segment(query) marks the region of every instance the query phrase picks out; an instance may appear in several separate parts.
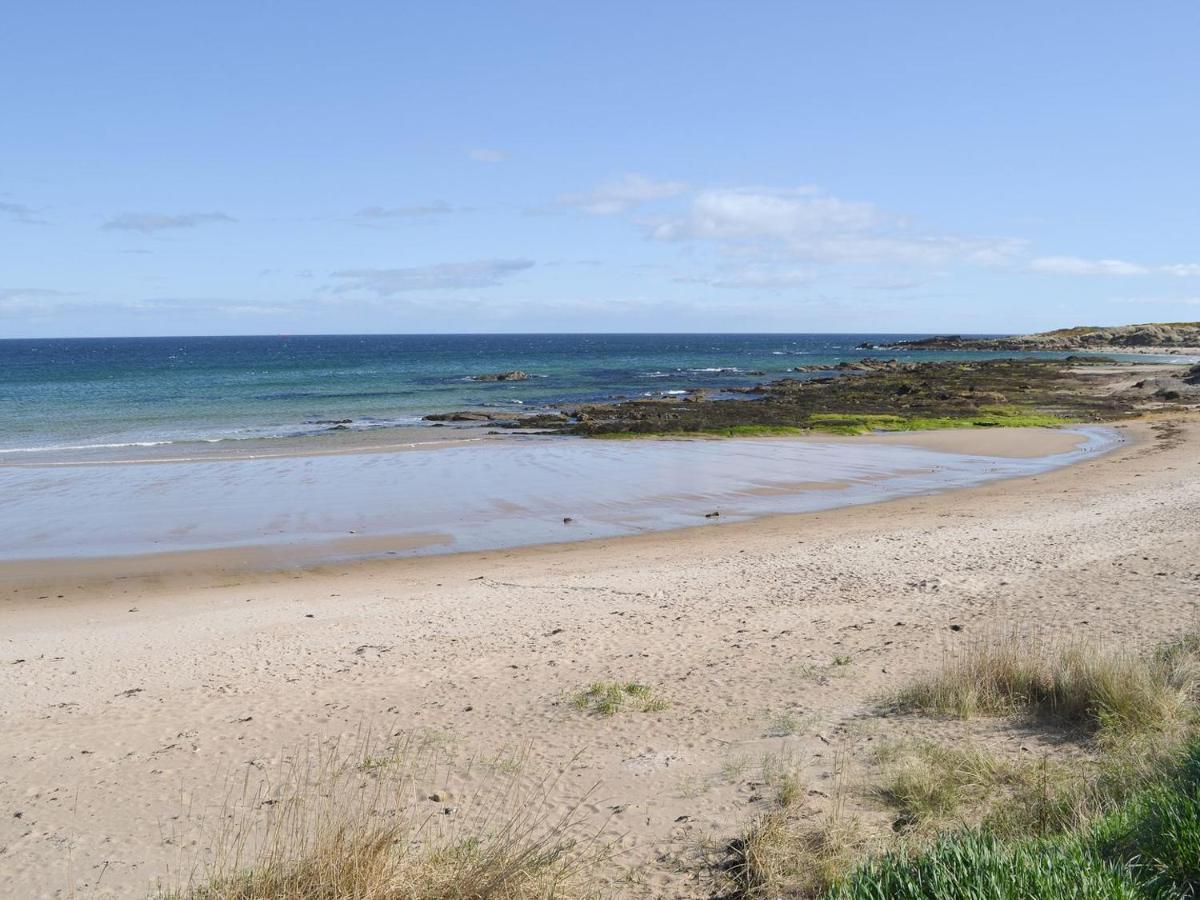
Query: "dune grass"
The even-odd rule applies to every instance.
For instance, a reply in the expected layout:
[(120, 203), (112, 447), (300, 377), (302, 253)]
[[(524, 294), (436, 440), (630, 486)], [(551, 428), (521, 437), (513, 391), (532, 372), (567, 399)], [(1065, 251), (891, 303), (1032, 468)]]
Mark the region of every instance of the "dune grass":
[(1064, 898), (1162, 900), (1200, 895), (1200, 730), (1196, 708), (1200, 692), (1200, 638), (1188, 637), (1147, 654), (1077, 643), (1055, 647), (1012, 631), (984, 637), (947, 656), (939, 669), (917, 680), (891, 698), (891, 709), (941, 716), (1024, 715), (1076, 746), (1068, 760), (994, 753), (968, 744), (886, 744), (875, 759), (880, 768), (867, 793), (898, 813), (890, 831), (868, 837), (847, 831), (839, 800), (827, 815), (804, 814), (800, 799), (777, 803), (754, 823), (731, 850), (738, 895), (745, 897), (822, 897), (828, 900)]
[(561, 810), (549, 801), (557, 776), (535, 779), (526, 771), (486, 776), (475, 790), (459, 799), (443, 789), (431, 794), (422, 788), (445, 774), (443, 757), (407, 739), (395, 747), (380, 749), (321, 747), (284, 765), (260, 786), (229, 799), (216, 819), (216, 831), (205, 841), (212, 853), (189, 864), (173, 884), (159, 891), (160, 900), (447, 900), (526, 900), (589, 896), (590, 875), (607, 853), (596, 833), (580, 827), (577, 804)]
[(571, 696), (570, 701), (575, 708), (591, 714), (603, 717), (610, 717), (627, 710), (646, 712), (662, 711), (669, 705), (665, 699), (657, 695), (651, 686), (636, 682), (602, 681), (596, 682)]
[(945, 746), (926, 741), (913, 747), (891, 748), (880, 754), (886, 773), (885, 779), (873, 792), (878, 798), (898, 811), (899, 817), (893, 827), (897, 831), (940, 826), (958, 817), (964, 808), (980, 810), (1016, 790), (1036, 782), (1037, 772), (1032, 767), (1020, 765), (1001, 756), (971, 746)]
[(846, 873), (863, 851), (863, 837), (857, 823), (844, 814), (844, 785), (840, 777), (835, 778), (834, 800), (828, 811), (819, 815), (805, 808), (803, 774), (793, 755), (783, 753), (763, 757), (763, 783), (775, 788), (772, 807), (756, 819), (743, 835), (730, 845), (726, 870), (735, 896), (765, 898), (812, 896)]
[(958, 716), (997, 715), (1025, 712), (1053, 719), (1061, 723), (1114, 732), (1131, 732), (1178, 727), (1195, 717), (1194, 699), (1200, 686), (1200, 660), (1193, 645), (1181, 645), (1148, 656), (1125, 650), (1108, 650), (1081, 643), (1060, 647), (1044, 645), (1014, 632), (978, 640), (947, 659), (942, 669), (916, 681), (893, 698), (900, 710)]

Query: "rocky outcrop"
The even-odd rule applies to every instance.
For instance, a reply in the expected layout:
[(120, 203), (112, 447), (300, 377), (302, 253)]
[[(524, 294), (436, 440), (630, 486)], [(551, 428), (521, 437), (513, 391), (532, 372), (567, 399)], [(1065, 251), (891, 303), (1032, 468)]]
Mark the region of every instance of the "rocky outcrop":
[(490, 422), (495, 418), (492, 414), (475, 411), (456, 411), (458, 412), (436, 413), (427, 415), (423, 417), (424, 421), (437, 422)]
[(504, 372), (476, 375), (470, 377), (470, 381), (481, 382), (525, 381), (533, 377), (532, 375), (520, 370), (512, 370)]
[(1167, 353), (1173, 348), (1200, 347), (1200, 322), (1194, 323), (1154, 323), (1108, 327), (1083, 326), (1027, 335), (989, 339), (967, 338), (957, 335), (936, 336), (888, 345), (888, 349), (931, 350), (1048, 351), (1118, 348), (1161, 348)]
[(560, 426), (570, 422), (571, 418), (564, 413), (555, 411), (534, 413), (533, 414), (514, 417), (511, 413), (499, 415), (478, 410), (459, 411), (429, 414), (423, 417), (424, 421), (439, 424), (448, 422), (463, 423), (485, 423), (507, 428), (542, 428)]
[(818, 364), (799, 366), (794, 367), (791, 371), (798, 373), (831, 372), (860, 372), (883, 371), (901, 371), (912, 367), (913, 363), (902, 363), (895, 359), (884, 359), (867, 357), (854, 362), (842, 362), (835, 364)]

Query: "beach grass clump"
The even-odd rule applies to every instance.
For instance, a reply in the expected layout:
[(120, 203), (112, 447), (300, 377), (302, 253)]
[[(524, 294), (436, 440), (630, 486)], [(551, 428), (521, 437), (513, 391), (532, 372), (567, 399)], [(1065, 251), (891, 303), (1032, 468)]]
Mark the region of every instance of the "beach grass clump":
[(1125, 650), (1108, 650), (1083, 643), (1054, 648), (1014, 633), (998, 634), (975, 642), (947, 658), (940, 670), (916, 681), (895, 696), (898, 709), (962, 717), (1030, 712), (1068, 724), (1115, 732), (1127, 732), (1168, 728), (1182, 724), (1194, 715), (1193, 699), (1200, 684), (1200, 668), (1194, 647), (1146, 656)]
[(609, 854), (596, 833), (580, 825), (579, 804), (563, 806), (550, 801), (558, 777), (534, 778), (527, 772), (485, 778), (476, 789), (460, 798), (442, 790), (430, 794), (421, 788), (444, 773), (444, 759), (407, 741), (396, 750), (367, 753), (326, 748), (288, 763), (260, 786), (228, 801), (217, 818), (217, 831), (200, 843), (208, 848), (174, 885), (159, 892), (160, 900), (450, 900), (516, 900), (584, 896), (597, 867)]
[(730, 846), (731, 857), (727, 869), (735, 895), (754, 898), (813, 897), (847, 872), (863, 849), (862, 834), (855, 823), (845, 819), (837, 809), (824, 816), (803, 816), (796, 808), (798, 801), (790, 807), (778, 806), (761, 815), (743, 835)]
[(777, 753), (763, 755), (760, 786), (773, 789), (771, 807), (753, 821), (740, 837), (727, 847), (728, 855), (724, 868), (730, 882), (731, 896), (772, 898), (813, 896), (850, 870), (865, 848), (864, 834), (857, 821), (848, 817), (844, 810), (846, 795), (841, 762), (836, 759), (834, 789), (829, 807), (823, 813), (806, 806), (807, 783), (802, 766), (792, 749), (786, 748)]
[(611, 717), (623, 711), (655, 712), (666, 709), (669, 704), (666, 700), (657, 694), (651, 686), (637, 682), (600, 681), (594, 683), (571, 696), (570, 701), (575, 708), (591, 714), (603, 717)]
[(1016, 764), (998, 755), (973, 747), (953, 747), (930, 743), (922, 743), (913, 747), (887, 752), (887, 776), (875, 792), (878, 797), (898, 811), (897, 830), (938, 826), (958, 817), (964, 809), (981, 810), (1009, 789), (1036, 781), (1036, 773), (1026, 766)]

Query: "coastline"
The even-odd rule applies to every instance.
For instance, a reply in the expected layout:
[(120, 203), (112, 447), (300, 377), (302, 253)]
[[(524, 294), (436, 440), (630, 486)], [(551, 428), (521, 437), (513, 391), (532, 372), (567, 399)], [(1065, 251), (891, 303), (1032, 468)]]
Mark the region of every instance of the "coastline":
[[(786, 752), (803, 761), (815, 809), (827, 800), (838, 771), (873, 752), (875, 733), (855, 724), (891, 684), (935, 664), (952, 642), (1016, 621), (1031, 632), (1134, 646), (1171, 636), (1195, 618), (1198, 417), (1193, 414), (1125, 425), (1132, 439), (1109, 454), (1046, 473), (949, 492), (722, 526), (498, 551), (324, 566), (312, 570), (147, 577), (9, 590), (0, 609), (4, 729), (0, 730), (0, 807), (22, 815), (0, 817), (0, 893), (33, 898), (66, 895), (143, 898), (156, 881), (195, 863), (232, 784), (266, 771), (315, 739), (417, 730), (460, 760), (527, 752), (531, 767), (565, 771), (549, 802), (562, 811), (584, 799), (583, 814), (618, 841), (608, 895), (700, 897), (711, 887), (696, 856), (704, 840), (728, 838), (763, 806), (750, 776), (724, 777), (742, 760)], [(563, 697), (604, 677), (636, 679), (656, 686), (671, 704), (663, 711), (597, 720), (576, 712)], [(986, 739), (1037, 747), (1037, 738), (986, 722), (976, 728)], [(819, 676), (836, 654), (853, 660), (837, 677)], [(447, 775), (451, 791), (470, 791), (469, 777)], [(782, 736), (772, 723), (786, 719), (802, 723)]]
[[(896, 494), (928, 493), (1069, 464), (1091, 453), (1110, 451), (1119, 439), (1111, 428), (957, 429), (848, 436), (823, 435), (726, 441), (703, 436), (655, 440), (630, 449), (571, 437), (501, 438), (459, 445), (423, 444), (431, 455), (413, 458), (409, 444), (392, 459), (381, 444), (345, 452), (262, 457), (189, 461), (158, 477), (166, 461), (91, 468), (74, 464), (7, 477), (15, 522), (29, 520), (44, 534), (61, 525), (55, 546), (82, 548), (94, 529), (75, 509), (124, 504), (125, 532), (145, 534), (130, 550), (103, 552), (104, 545), (70, 554), (9, 554), (0, 560), (0, 586), (33, 583), (48, 569), (76, 579), (206, 571), (296, 570), (315, 565), (374, 558), (506, 549), (700, 526), (713, 527), (775, 515), (875, 502)], [(442, 512), (393, 513), (391, 496), (408, 482), (443, 476), (447, 484), (426, 491), (425, 506), (443, 504)], [(303, 525), (330, 504), (351, 508), (353, 518)], [(594, 481), (597, 472), (607, 472), (603, 495), (575, 486), (580, 479)], [(262, 526), (239, 533), (220, 523), (257, 516)], [(187, 546), (198, 531), (207, 530), (211, 546)], [(337, 491), (325, 498), (312, 492), (323, 483)], [(422, 506), (421, 495), (402, 489), (406, 501)], [(664, 478), (663, 467), (686, 471), (678, 479)], [(303, 509), (284, 496), (303, 490)], [(49, 489), (59, 496), (48, 505), (37, 497)], [(274, 532), (290, 518), (300, 518), (302, 525)], [(707, 516), (714, 504), (722, 509), (720, 517)], [(8, 540), (19, 541), (22, 533), (15, 527)], [(449, 505), (439, 495), (453, 487)], [(374, 494), (386, 495), (381, 508)]]

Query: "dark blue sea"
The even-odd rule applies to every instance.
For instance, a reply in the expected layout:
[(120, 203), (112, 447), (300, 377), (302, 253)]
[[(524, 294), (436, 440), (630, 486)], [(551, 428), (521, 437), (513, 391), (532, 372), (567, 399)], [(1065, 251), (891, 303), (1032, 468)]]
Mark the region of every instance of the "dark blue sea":
[[(0, 453), (11, 459), (14, 453), (50, 449), (297, 437), (325, 432), (339, 424), (355, 431), (418, 425), (426, 413), (476, 407), (527, 410), (569, 402), (664, 395), (700, 387), (718, 390), (783, 377), (795, 366), (875, 356), (928, 359), (970, 355), (855, 350), (862, 342), (885, 343), (914, 335), (859, 334), (613, 335), (451, 335), (281, 336), (0, 340)], [(515, 369), (531, 374), (527, 381), (480, 383), (471, 377)]]

